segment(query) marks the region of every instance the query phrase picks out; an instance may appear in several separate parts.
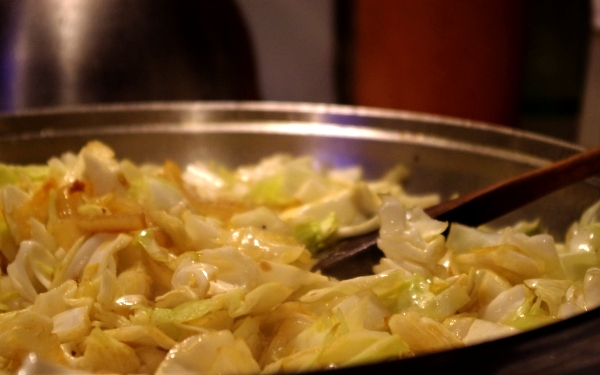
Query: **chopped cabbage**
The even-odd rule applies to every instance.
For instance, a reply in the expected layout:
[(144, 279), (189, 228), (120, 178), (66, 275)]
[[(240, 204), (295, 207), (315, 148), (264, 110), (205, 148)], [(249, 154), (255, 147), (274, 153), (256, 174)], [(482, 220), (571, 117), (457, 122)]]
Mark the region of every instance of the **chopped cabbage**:
[[(400, 183), (409, 173), (404, 166), (396, 166), (378, 180), (366, 181), (361, 167), (328, 168), (312, 158), (279, 154), (233, 170), (211, 161), (196, 161), (182, 168), (170, 160), (161, 165), (137, 165), (127, 160), (119, 160), (107, 145), (92, 141), (78, 153), (69, 153), (50, 159), (46, 165), (22, 166), (0, 165), (0, 372), (45, 371), (56, 373), (184, 373), (219, 374), (296, 372), (365, 364), (451, 349), (508, 336), (569, 317), (600, 306), (600, 223), (598, 219), (599, 203), (589, 208), (567, 233), (565, 243), (556, 243), (551, 236), (538, 232), (538, 222), (521, 222), (498, 231), (452, 224), (445, 239), (448, 224), (429, 218), (422, 208), (440, 202), (436, 194), (409, 196)], [(379, 229), (378, 245), (385, 255), (370, 275), (339, 281), (311, 271), (315, 254), (337, 240)]]

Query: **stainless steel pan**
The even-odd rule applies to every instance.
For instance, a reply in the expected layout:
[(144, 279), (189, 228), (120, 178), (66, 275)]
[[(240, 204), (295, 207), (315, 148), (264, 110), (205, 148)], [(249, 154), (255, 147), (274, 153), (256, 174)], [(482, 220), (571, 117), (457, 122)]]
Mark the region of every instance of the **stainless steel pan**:
[[(198, 159), (213, 159), (232, 166), (256, 161), (261, 157), (278, 152), (313, 155), (334, 166), (361, 164), (370, 177), (376, 177), (397, 163), (404, 163), (413, 172), (405, 188), (412, 192), (440, 192), (443, 198), (473, 189), (581, 151), (578, 146), (553, 139), (510, 129), (462, 120), (413, 113), (327, 105), (267, 103), (208, 102), (204, 103), (163, 103), (97, 106), (34, 111), (0, 116), (0, 161), (6, 163), (36, 163), (68, 150), (76, 151), (89, 140), (98, 139), (110, 145), (118, 155), (139, 162), (149, 161), (160, 162), (167, 158), (183, 163)], [(600, 369), (600, 311), (592, 311), (561, 323), (512, 337), (463, 349), (362, 367), (334, 370), (334, 373), (395, 372), (405, 374), (426, 372), (508, 374), (573, 374)], [(600, 183), (594, 178), (564, 189), (498, 220), (491, 224), (501, 225), (524, 219), (540, 218), (543, 226), (558, 239), (585, 208), (600, 198)]]

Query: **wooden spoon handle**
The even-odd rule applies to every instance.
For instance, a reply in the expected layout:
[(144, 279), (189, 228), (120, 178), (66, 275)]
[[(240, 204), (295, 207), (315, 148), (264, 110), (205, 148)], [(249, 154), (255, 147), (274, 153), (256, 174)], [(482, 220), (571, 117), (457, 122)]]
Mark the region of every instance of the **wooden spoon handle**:
[(479, 226), (549, 194), (600, 172), (600, 147), (596, 147), (543, 167), (497, 183), (436, 205), (425, 210), (429, 215), (437, 220), (455, 222), (471, 226)]
[[(456, 222), (471, 226), (479, 226), (523, 206), (555, 191), (591, 176), (600, 172), (600, 146), (546, 166), (500, 182), (428, 208), (424, 211), (431, 217), (441, 221)], [(383, 254), (377, 247), (378, 231), (353, 238), (349, 238), (339, 243), (324, 257), (316, 263), (312, 270), (320, 270), (324, 274), (342, 279), (364, 275), (372, 273), (372, 266), (377, 263)]]

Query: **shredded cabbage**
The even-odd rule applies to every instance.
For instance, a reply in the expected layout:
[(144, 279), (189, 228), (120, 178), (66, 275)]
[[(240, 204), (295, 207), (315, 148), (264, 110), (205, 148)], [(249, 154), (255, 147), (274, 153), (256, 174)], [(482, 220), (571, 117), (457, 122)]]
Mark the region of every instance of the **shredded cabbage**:
[[(448, 223), (430, 219), (422, 209), (439, 201), (436, 194), (411, 196), (404, 191), (400, 182), (409, 172), (399, 165), (377, 180), (365, 181), (361, 167), (328, 168), (312, 158), (279, 154), (232, 170), (213, 161), (196, 161), (182, 168), (170, 160), (161, 165), (137, 165), (127, 160), (119, 160), (107, 145), (92, 141), (78, 153), (69, 153), (50, 159), (46, 165), (22, 166), (0, 165), (0, 372), (96, 373), (217, 374), (299, 372), (384, 361), (477, 344), (558, 321), (600, 306), (600, 223), (598, 219), (599, 203), (589, 208), (569, 230), (564, 243), (557, 244), (551, 236), (539, 232), (537, 222), (521, 222), (498, 231), (453, 224), (444, 238)], [(315, 253), (337, 240), (380, 229), (378, 245), (385, 255), (370, 275), (339, 281), (311, 271)]]

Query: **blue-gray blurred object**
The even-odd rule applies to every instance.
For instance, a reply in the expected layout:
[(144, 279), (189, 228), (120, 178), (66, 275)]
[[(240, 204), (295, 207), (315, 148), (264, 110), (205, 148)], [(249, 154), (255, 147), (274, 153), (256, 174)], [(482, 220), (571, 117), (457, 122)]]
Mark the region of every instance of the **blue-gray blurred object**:
[(259, 98), (251, 45), (244, 22), (233, 1), (210, 1), (94, 0), (0, 0), (0, 111), (10, 111), (33, 107), (60, 106), (89, 103), (176, 100), (253, 100)]

